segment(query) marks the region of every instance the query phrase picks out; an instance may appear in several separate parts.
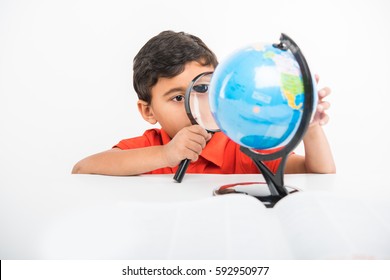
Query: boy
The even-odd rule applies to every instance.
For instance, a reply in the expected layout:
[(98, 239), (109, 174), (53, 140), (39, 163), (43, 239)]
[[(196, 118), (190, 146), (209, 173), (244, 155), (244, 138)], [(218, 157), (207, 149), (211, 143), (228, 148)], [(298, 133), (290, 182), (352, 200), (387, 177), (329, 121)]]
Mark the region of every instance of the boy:
[[(159, 123), (162, 129), (151, 129), (146, 131), (143, 136), (122, 140), (111, 149), (88, 157), (77, 163), (74, 167), (72, 173), (81, 173), (115, 175), (125, 175), (175, 173), (180, 162), (184, 159), (190, 159), (191, 163), (187, 169), (187, 173), (259, 173), (258, 169), (249, 157), (242, 153), (239, 146), (220, 132), (211, 135), (198, 125), (191, 125), (184, 108), (184, 96), (186, 88), (194, 77), (201, 73), (214, 70), (218, 63), (215, 55), (198, 37), (181, 32), (164, 31), (151, 39), (144, 45), (134, 59), (133, 72), (133, 84), (139, 99), (137, 105), (139, 111), (144, 119), (151, 124)], [(285, 173), (335, 173), (335, 165), (329, 145), (321, 126), (327, 123), (328, 119), (325, 110), (329, 108), (329, 103), (323, 100), (330, 92), (330, 88), (325, 88), (319, 91), (319, 100), (316, 113), (304, 138), (305, 156), (297, 155), (293, 153), (288, 156)], [(274, 173), (277, 168), (280, 160), (274, 160), (266, 163)]]

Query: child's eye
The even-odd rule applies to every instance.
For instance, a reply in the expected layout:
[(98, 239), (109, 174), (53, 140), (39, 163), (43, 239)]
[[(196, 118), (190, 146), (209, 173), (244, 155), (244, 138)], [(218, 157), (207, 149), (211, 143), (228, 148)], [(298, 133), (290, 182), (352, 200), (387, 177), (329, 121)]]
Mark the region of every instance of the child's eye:
[(197, 84), (199, 85), (194, 85), (193, 88), (193, 90), (199, 93), (204, 93), (208, 91), (208, 84)]
[(172, 100), (176, 102), (180, 102), (184, 101), (184, 96), (180, 95), (176, 96), (172, 99)]

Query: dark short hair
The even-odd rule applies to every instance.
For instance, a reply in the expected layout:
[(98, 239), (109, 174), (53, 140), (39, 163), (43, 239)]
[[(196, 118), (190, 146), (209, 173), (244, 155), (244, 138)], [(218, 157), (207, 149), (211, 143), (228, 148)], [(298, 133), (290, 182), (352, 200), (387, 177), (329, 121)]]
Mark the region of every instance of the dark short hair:
[(164, 31), (152, 38), (143, 46), (135, 57), (133, 63), (133, 85), (139, 99), (151, 103), (151, 89), (157, 82), (160, 77), (170, 78), (178, 75), (184, 71), (185, 64), (192, 61), (195, 61), (205, 66), (211, 66), (216, 67), (218, 63), (216, 56), (206, 45), (201, 39), (193, 35), (182, 32)]

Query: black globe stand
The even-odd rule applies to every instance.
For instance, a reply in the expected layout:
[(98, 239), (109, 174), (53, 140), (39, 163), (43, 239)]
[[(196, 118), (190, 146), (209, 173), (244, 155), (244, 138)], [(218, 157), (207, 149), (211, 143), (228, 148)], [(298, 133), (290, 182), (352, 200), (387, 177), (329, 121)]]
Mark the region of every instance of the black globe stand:
[(284, 183), (284, 172), (287, 156), (282, 156), (281, 161), (275, 174), (263, 163), (262, 159), (262, 155), (258, 154), (250, 149), (245, 147), (241, 146), (240, 150), (251, 158), (254, 162), (261, 172), (267, 184), (270, 194), (266, 196), (254, 196), (258, 199), (264, 203), (267, 208), (271, 208), (281, 199), (289, 194), (289, 191), (285, 188)]
[[(281, 199), (290, 193), (286, 188), (284, 184), (284, 173), (287, 157), (293, 151), (303, 138), (310, 123), (313, 110), (314, 100), (313, 96), (314, 92), (312, 76), (307, 63), (299, 48), (293, 40), (286, 35), (282, 33), (280, 39), (280, 43), (272, 45), (281, 50), (286, 51), (290, 50), (297, 61), (301, 71), (304, 88), (304, 102), (301, 122), (298, 127), (297, 131), (291, 140), (284, 146), (276, 152), (267, 154), (263, 154), (246, 147), (241, 146), (241, 151), (250, 157), (254, 162), (261, 172), (266, 182), (269, 189), (270, 195), (264, 196), (254, 196), (258, 199), (263, 202), (266, 207), (271, 208)], [(263, 161), (273, 160), (281, 158), (279, 166), (275, 174), (265, 165)]]

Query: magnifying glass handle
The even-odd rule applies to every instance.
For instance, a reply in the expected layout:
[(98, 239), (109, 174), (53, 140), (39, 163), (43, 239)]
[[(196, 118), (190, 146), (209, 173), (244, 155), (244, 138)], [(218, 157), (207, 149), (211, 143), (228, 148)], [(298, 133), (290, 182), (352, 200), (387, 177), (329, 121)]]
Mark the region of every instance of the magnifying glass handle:
[(179, 183), (181, 183), (190, 162), (190, 160), (188, 159), (183, 159), (179, 165), (178, 169), (175, 174), (174, 176), (174, 180), (175, 180)]

